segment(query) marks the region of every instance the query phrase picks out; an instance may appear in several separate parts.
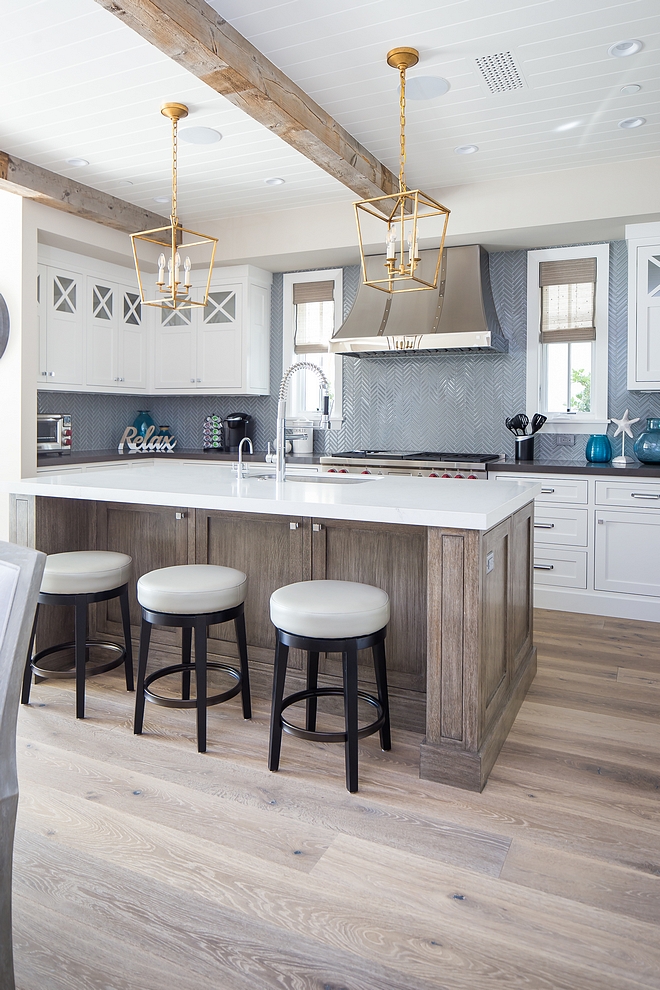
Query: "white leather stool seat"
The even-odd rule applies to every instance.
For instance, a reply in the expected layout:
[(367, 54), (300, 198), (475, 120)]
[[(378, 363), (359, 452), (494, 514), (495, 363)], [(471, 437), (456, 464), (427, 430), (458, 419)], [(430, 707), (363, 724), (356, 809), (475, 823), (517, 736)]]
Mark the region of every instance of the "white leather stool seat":
[(360, 583), (328, 580), (316, 580), (296, 583), (278, 589), (272, 595), (270, 601), (270, 616), (275, 627), (295, 635), (318, 638), (339, 639), (368, 635), (385, 627), (390, 619), (390, 607), (389, 596), (381, 589)]
[(71, 595), (110, 591), (123, 585), (131, 580), (132, 566), (132, 557), (123, 553), (108, 551), (75, 551), (48, 555), (41, 583), (41, 593)]
[(151, 571), (140, 577), (137, 583), (137, 597), (140, 604), (148, 610), (175, 614), (203, 614), (232, 608), (244, 602), (247, 591), (247, 575), (237, 569), (216, 565), (192, 564), (172, 566)]

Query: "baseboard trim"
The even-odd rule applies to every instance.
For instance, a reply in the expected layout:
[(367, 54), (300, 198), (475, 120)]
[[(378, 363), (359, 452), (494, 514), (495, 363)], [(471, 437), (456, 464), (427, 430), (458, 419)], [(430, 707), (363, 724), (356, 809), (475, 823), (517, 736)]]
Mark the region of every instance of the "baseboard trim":
[(534, 605), (538, 608), (586, 614), (593, 614), (611, 617), (635, 619), (645, 621), (660, 622), (660, 599), (604, 593), (598, 593), (585, 591), (541, 588), (537, 586), (534, 592)]

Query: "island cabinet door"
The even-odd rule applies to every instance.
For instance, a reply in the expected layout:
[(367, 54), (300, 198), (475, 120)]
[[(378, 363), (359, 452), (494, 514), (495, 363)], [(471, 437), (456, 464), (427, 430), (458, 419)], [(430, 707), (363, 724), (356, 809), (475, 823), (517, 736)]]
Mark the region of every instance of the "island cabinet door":
[[(312, 575), (314, 579), (354, 581), (382, 588), (390, 596), (391, 614), (386, 641), (388, 683), (393, 690), (392, 708), (394, 718), (401, 693), (418, 693), (422, 705), (426, 682), (426, 529), (422, 527), (332, 520), (312, 520)], [(373, 683), (374, 677), (371, 650), (360, 653), (360, 678)], [(333, 654), (322, 661), (320, 669), (341, 677), (341, 657)]]
[[(250, 663), (273, 665), (275, 636), (269, 613), (270, 596), (277, 588), (309, 578), (309, 521), (297, 517), (225, 512), (209, 510), (196, 510), (196, 562), (233, 567), (247, 573), (248, 587), (245, 608), (246, 630)], [(234, 626), (231, 622), (210, 627), (209, 651), (228, 657), (237, 657)], [(270, 670), (265, 678), (254, 677), (256, 689), (261, 693), (270, 687)], [(291, 668), (301, 667), (301, 653), (291, 650), (289, 664)]]
[[(180, 507), (110, 503), (96, 503), (97, 548), (129, 554), (133, 560), (133, 580), (129, 585), (131, 623), (135, 639), (139, 636), (141, 615), (135, 592), (136, 580), (146, 572), (164, 567), (188, 563), (188, 525), (190, 510)], [(96, 622), (98, 630), (122, 638), (121, 616), (118, 598), (96, 605)], [(180, 642), (180, 630), (153, 626), (152, 639), (155, 644), (174, 646)]]

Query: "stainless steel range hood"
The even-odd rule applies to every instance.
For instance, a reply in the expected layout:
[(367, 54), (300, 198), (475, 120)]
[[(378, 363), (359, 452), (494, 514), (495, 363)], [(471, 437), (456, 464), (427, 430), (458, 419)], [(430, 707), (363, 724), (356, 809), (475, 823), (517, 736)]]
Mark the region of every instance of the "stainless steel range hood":
[[(330, 341), (329, 350), (333, 353), (357, 356), (371, 356), (383, 353), (435, 352), (448, 350), (508, 352), (508, 341), (503, 337), (492, 296), (489, 274), (488, 253), (479, 245), (445, 248), (437, 289), (388, 294), (361, 283), (355, 303), (347, 319)], [(422, 277), (431, 282), (438, 252), (422, 250), (420, 264)], [(380, 255), (368, 259), (368, 274), (380, 272), (384, 260)]]

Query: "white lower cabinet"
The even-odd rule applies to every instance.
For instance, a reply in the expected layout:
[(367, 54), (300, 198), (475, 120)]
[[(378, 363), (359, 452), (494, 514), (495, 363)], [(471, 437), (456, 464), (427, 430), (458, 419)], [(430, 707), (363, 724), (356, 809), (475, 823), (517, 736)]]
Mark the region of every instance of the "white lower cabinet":
[(607, 510), (596, 509), (595, 564), (594, 590), (660, 597), (660, 513)]
[(497, 480), (514, 480), (541, 484), (541, 494), (535, 498), (535, 533), (534, 556), (535, 600), (538, 607), (660, 621), (660, 480), (617, 475), (584, 475), (580, 477), (503, 473), (495, 476)]

